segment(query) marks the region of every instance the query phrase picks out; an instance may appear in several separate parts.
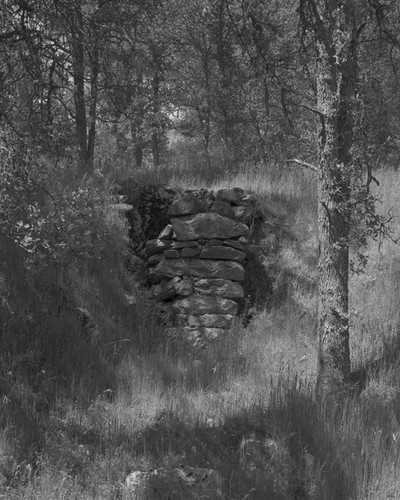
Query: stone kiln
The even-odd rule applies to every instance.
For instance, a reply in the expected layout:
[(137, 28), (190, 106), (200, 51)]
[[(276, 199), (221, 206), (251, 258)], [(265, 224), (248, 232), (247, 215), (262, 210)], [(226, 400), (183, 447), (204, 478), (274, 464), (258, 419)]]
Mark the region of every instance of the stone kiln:
[(257, 230), (257, 224), (262, 218), (256, 197), (239, 188), (218, 190), (215, 196), (212, 191), (186, 192), (179, 195), (171, 205), (167, 213), (170, 223), (161, 232), (158, 238), (148, 241), (144, 250), (149, 268), (148, 277), (154, 297), (169, 303), (174, 316), (175, 326), (169, 331), (175, 333), (181, 332), (194, 342), (201, 342), (216, 338), (232, 325), (233, 319), (238, 312), (238, 302), (243, 301), (245, 293), (243, 287), (247, 259), (254, 257), (256, 246), (250, 242), (250, 235)]

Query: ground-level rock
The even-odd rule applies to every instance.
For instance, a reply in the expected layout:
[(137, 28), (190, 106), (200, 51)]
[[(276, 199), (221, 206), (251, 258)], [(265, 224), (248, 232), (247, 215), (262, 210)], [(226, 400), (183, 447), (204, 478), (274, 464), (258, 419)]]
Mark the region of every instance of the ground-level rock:
[(188, 320), (189, 326), (197, 327), (201, 326), (205, 327), (220, 328), (224, 328), (226, 329), (231, 327), (234, 316), (230, 314), (204, 314), (199, 316), (189, 315)]
[(124, 500), (189, 500), (202, 498), (212, 500), (222, 499), (222, 494), (223, 478), (218, 472), (212, 469), (185, 466), (177, 468), (160, 468), (149, 472), (136, 471), (129, 474), (125, 481)]

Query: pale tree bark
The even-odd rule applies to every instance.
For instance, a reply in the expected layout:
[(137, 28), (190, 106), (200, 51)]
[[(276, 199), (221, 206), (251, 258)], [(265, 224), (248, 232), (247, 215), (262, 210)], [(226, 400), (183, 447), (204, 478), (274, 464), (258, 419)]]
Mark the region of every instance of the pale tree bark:
[(348, 298), (350, 208), (353, 130), (353, 116), (357, 70), (355, 5), (353, 1), (341, 2), (337, 0), (301, 0), (301, 12), (303, 25), (314, 40), (316, 53), (317, 107), (319, 118), (318, 145), (319, 155), (318, 194), (319, 264), (319, 370), (317, 387), (320, 392), (341, 390), (349, 383), (350, 372)]

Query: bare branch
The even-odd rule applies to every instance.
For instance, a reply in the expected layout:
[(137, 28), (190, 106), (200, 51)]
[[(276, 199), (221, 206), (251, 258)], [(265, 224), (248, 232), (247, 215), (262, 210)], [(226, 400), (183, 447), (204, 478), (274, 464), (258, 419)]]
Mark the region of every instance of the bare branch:
[(299, 159), (293, 158), (295, 159), (286, 159), (287, 163), (295, 163), (306, 168), (310, 169), (315, 172), (318, 172), (318, 168), (314, 165)]

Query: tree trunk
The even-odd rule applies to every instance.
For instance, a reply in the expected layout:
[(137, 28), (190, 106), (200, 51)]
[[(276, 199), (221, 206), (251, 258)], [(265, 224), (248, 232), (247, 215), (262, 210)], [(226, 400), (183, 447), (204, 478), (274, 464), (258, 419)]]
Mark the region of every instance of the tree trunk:
[(357, 67), (355, 22), (353, 2), (342, 3), (337, 0), (307, 0), (301, 4), (308, 9), (302, 12), (309, 16), (307, 27), (316, 38), (317, 64), (317, 107), (320, 119), (318, 147), (319, 151), (318, 208), (319, 245), (320, 249), (319, 262), (319, 370), (317, 387), (319, 392), (334, 392), (343, 388), (349, 383), (350, 373), (348, 296), (350, 208), (353, 130), (353, 114)]
[(80, 5), (76, 5), (74, 12), (75, 21), (73, 24), (74, 31), (72, 35), (73, 68), (74, 88), (75, 120), (78, 149), (78, 169), (81, 176), (85, 175), (87, 168), (87, 127), (86, 114), (85, 91), (85, 72), (84, 49), (83, 17)]
[(98, 87), (99, 65), (99, 31), (95, 19), (92, 19), (91, 26), (92, 50), (89, 58), (90, 60), (90, 69), (91, 73), (90, 78), (90, 96), (88, 114), (88, 132), (86, 158), (86, 173), (93, 173), (94, 167), (94, 161), (95, 143), (96, 131), (97, 109)]
[(152, 153), (154, 166), (157, 170), (160, 165), (160, 151), (161, 147), (160, 142), (161, 139), (160, 134), (160, 95), (161, 73), (161, 58), (156, 49), (153, 55), (154, 69), (154, 73), (152, 82), (153, 96), (153, 118), (151, 142), (152, 144)]

